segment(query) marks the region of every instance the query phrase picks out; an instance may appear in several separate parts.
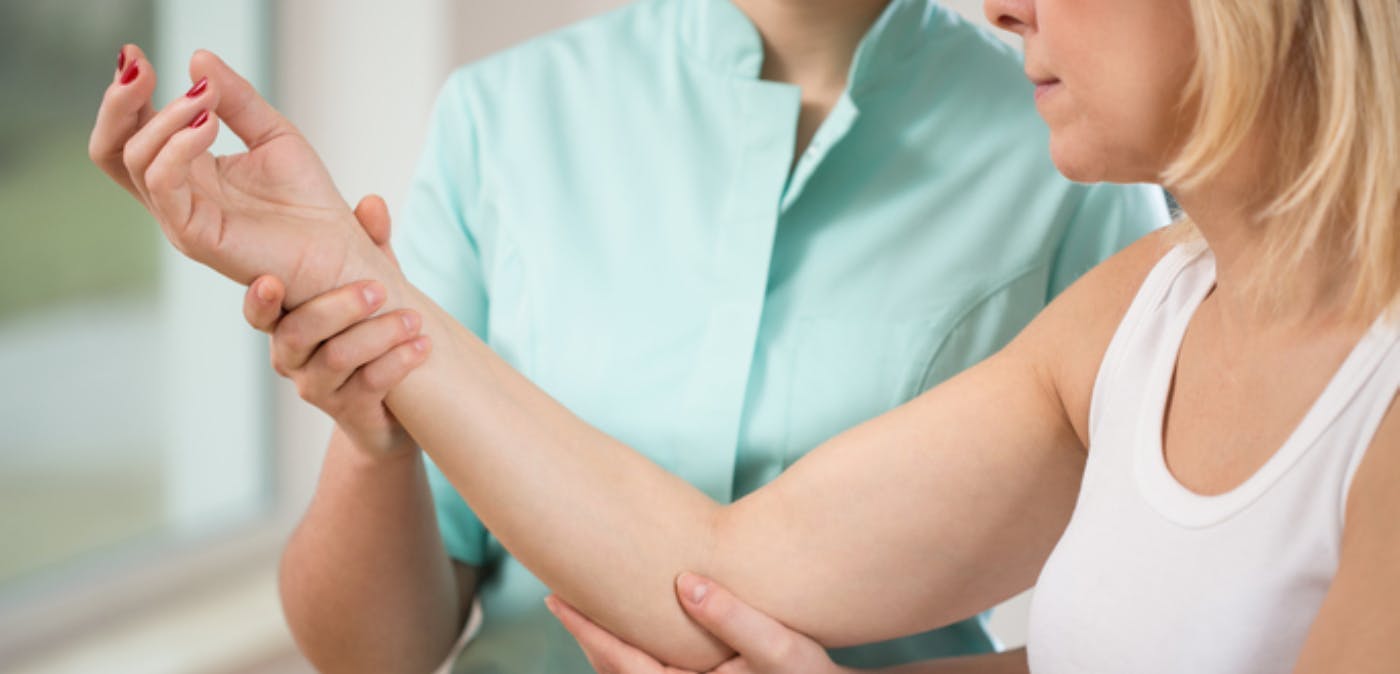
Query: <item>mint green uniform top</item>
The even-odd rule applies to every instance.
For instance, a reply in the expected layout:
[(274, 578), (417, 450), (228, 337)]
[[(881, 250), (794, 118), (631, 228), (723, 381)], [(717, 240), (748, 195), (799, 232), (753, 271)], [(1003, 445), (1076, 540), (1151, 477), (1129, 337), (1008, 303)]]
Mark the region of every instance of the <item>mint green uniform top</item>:
[[(796, 165), (792, 163), (800, 99), (797, 87), (758, 80), (763, 53), (755, 27), (727, 0), (645, 0), (460, 69), (443, 88), (396, 245), (409, 277), (514, 366), (578, 415), (725, 503), (759, 487), (832, 435), (888, 410), (993, 353), (1082, 272), (1167, 219), (1163, 197), (1157, 188), (1075, 185), (1059, 176), (1048, 158), (1048, 139), (1016, 53), (943, 7), (921, 0), (894, 0), (858, 48), (846, 91)], [(571, 674), (591, 671), (575, 643), (542, 606), (547, 589), (504, 550), (437, 470), (429, 468), (442, 533), (451, 556), (489, 569), (480, 589), (485, 628), (455, 664), (458, 672)], [(845, 662), (870, 665), (989, 650), (992, 646), (978, 619), (925, 635), (841, 654)], [(852, 577), (854, 584), (899, 583), (904, 579)]]

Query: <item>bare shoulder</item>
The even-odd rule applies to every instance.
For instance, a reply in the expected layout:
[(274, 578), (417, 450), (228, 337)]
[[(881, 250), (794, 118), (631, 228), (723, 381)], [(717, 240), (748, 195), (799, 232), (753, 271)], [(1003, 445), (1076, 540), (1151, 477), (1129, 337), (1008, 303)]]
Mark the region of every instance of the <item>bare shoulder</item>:
[(1094, 382), (1108, 345), (1141, 286), (1153, 268), (1174, 246), (1181, 236), (1171, 228), (1153, 232), (1106, 260), (1083, 276), (1052, 302), (1026, 329), (1010, 347), (1032, 362), (1038, 373), (1059, 399), (1081, 442), (1087, 446), (1088, 415)]

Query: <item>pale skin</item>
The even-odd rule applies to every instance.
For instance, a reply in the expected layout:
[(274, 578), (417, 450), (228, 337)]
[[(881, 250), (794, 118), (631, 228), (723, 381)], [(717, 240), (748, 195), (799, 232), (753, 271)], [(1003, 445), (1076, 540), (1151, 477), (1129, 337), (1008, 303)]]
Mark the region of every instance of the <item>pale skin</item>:
[[(448, 557), (437, 532), (418, 448), (384, 405), (386, 392), (429, 352), (430, 340), (418, 333), (418, 314), (405, 309), (352, 328), (384, 305), (384, 285), (370, 282), (350, 285), (306, 303), (287, 321), (278, 322), (286, 288), (273, 276), (251, 284), (244, 312), (253, 326), (272, 335), (274, 369), (296, 382), (301, 395), (337, 420), (314, 501), (285, 550), (281, 568), (281, 593), (290, 626), (304, 653), (324, 672), (426, 670), (440, 662), (465, 624), (479, 570)], [(798, 2), (778, 0), (742, 0), (739, 4), (760, 31), (766, 53), (763, 79), (800, 85), (803, 93), (795, 152), (800, 155), (842, 91), (857, 43), (889, 0)], [(137, 198), (146, 201), (142, 177), (124, 166), (122, 143), (156, 114), (148, 102), (155, 83), (152, 69), (138, 47), (128, 45), (108, 96), (122, 101), (105, 109), (91, 139), (93, 160)], [(372, 240), (388, 255), (388, 214), (381, 201), (368, 198), (354, 211)], [(126, 71), (136, 74), (133, 82), (120, 84)]]
[[(859, 643), (921, 630), (965, 617), (1029, 586), (1069, 518), (1086, 453), (1089, 393), (1106, 344), (1142, 279), (1168, 247), (1153, 235), (1100, 266), (1059, 298), (1001, 353), (892, 412), (848, 431), (817, 448), (772, 484), (730, 506), (719, 505), (616, 441), (590, 428), (494, 356), (487, 347), (409, 285), (362, 230), (301, 137), (227, 68), (206, 53), (192, 60), (192, 79), (209, 76), (208, 91), (157, 112), (130, 141), (103, 130), (104, 121), (139, 119), (140, 102), (108, 94), (94, 136), (122, 139), (127, 161), (107, 169), (132, 187), (183, 252), (245, 284), (264, 274), (287, 279), (288, 307), (360, 278), (384, 284), (384, 310), (414, 309), (433, 345), (433, 354), (387, 393), (386, 405), (512, 553), (582, 614), (626, 641), (677, 667), (706, 672), (729, 657), (733, 650), (691, 620), (673, 596), (672, 581), (683, 571), (703, 572), (770, 617), (826, 646)], [(1252, 169), (1268, 159), (1268, 139), (1261, 137), (1216, 180), (1176, 192), (1219, 262), (1217, 286), (1192, 322), (1181, 356), (1165, 438), (1166, 461), (1187, 487), (1208, 493), (1235, 485), (1274, 451), (1269, 434), (1292, 427), (1368, 321), (1343, 321), (1336, 295), (1309, 293), (1281, 332), (1278, 320), (1251, 309), (1242, 291), (1257, 265), (1252, 236), (1239, 215)], [(1175, 110), (1189, 65), (1190, 23), (1184, 0), (988, 0), (988, 17), (1025, 37), (1028, 75), (1047, 84), (1037, 106), (1051, 128), (1055, 163), (1071, 178), (1141, 182), (1159, 175), (1187, 127)], [(1390, 609), (1400, 598), (1400, 538), (1389, 515), (1400, 506), (1400, 422), (1390, 411), (1350, 490), (1340, 569), (1304, 648), (1297, 671), (1384, 671), (1400, 659), (1400, 616)], [(219, 119), (248, 140), (250, 152), (217, 164), (206, 153)], [(1344, 286), (1346, 270), (1324, 259), (1300, 267), (1312, 289)], [(1305, 352), (1277, 391), (1247, 387), (1249, 376)], [(1254, 414), (1204, 422), (1189, 416), (1195, 409), (1236, 410), (1248, 402)], [(1203, 375), (1223, 369), (1240, 374), (1241, 386), (1221, 386)], [(201, 108), (216, 112), (210, 124), (186, 128)], [(899, 583), (851, 583), (851, 578), (899, 578)], [(1242, 347), (1213, 353), (1204, 346), (1223, 343)], [(279, 166), (300, 180), (271, 174)], [(1203, 454), (1225, 459), (1203, 466)]]

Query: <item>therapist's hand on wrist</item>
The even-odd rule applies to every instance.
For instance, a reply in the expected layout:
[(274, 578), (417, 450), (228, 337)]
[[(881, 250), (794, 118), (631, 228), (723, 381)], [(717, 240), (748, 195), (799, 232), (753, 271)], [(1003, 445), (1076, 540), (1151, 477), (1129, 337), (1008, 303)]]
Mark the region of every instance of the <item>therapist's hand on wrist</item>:
[[(300, 396), (332, 417), (358, 450), (373, 460), (384, 459), (418, 451), (412, 439), (384, 404), (385, 397), (407, 374), (426, 360), (430, 347), (428, 337), (420, 334), (421, 319), (413, 310), (401, 310), (375, 315), (384, 305), (388, 296), (382, 284), (371, 281), (357, 282), (320, 294), (285, 315), (283, 309), (285, 287), (274, 277), (266, 276), (256, 279), (245, 294), (244, 315), (251, 326), (270, 335), (273, 368), (296, 384)], [(369, 196), (358, 205), (355, 215), (374, 244), (393, 262), (393, 254), (389, 246), (389, 215), (381, 199)]]

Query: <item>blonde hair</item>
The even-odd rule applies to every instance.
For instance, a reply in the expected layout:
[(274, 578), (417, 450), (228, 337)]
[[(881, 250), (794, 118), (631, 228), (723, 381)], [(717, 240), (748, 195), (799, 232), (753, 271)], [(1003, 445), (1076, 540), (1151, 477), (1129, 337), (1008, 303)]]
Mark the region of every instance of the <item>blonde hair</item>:
[(1162, 177), (1168, 185), (1190, 187), (1210, 180), (1254, 133), (1270, 133), (1267, 173), (1260, 176), (1260, 204), (1253, 204), (1261, 227), (1264, 261), (1257, 279), (1262, 297), (1278, 300), (1286, 290), (1300, 290), (1289, 282), (1288, 270), (1316, 249), (1351, 267), (1354, 286), (1347, 310), (1352, 316), (1373, 315), (1392, 306), (1400, 294), (1400, 0), (1190, 0), (1199, 54), (1188, 87), (1188, 105), (1195, 105), (1195, 124), (1178, 156)]

